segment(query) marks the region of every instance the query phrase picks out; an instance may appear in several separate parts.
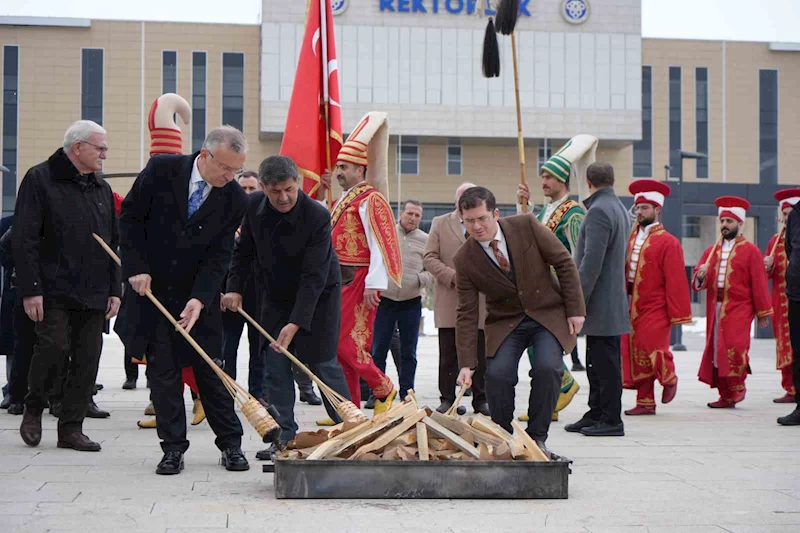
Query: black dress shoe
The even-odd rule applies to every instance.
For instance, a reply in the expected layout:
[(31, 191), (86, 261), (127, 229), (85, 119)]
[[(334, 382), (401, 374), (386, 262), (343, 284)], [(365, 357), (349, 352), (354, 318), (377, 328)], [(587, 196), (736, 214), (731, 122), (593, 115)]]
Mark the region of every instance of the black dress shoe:
[(223, 466), (229, 471), (246, 471), (250, 468), (244, 454), (239, 446), (233, 446), (222, 452), (220, 463)]
[(576, 372), (585, 371), (586, 369), (583, 364), (582, 364), (578, 361), (579, 362), (574, 362), (571, 368), (571, 372)]
[(20, 428), (20, 434), (24, 442), (30, 446), (36, 446), (40, 443), (42, 435), (42, 424), (41, 426), (43, 409), (32, 408), (27, 406), (24, 408), (23, 419)]
[(614, 424), (609, 424), (605, 422), (600, 422), (592, 426), (581, 428), (581, 433), (586, 436), (595, 436), (599, 437), (608, 436), (624, 436), (624, 423)]
[(184, 468), (183, 453), (179, 451), (167, 451), (158, 465), (155, 472), (160, 475), (172, 475), (179, 474)]
[(122, 386), (123, 391), (124, 390), (132, 390), (136, 389), (137, 385), (137, 379), (135, 378), (129, 378), (127, 379), (126, 379)]
[(261, 450), (256, 453), (256, 459), (261, 460), (273, 461), (276, 454), (285, 449), (287, 444), (287, 442), (277, 441), (270, 444), (270, 445), (267, 449)]
[(104, 385), (100, 383), (95, 383), (94, 388), (95, 395), (98, 391), (100, 391), (104, 389)]
[(8, 395), (4, 395), (2, 400), (0, 403), (0, 409), (8, 409), (11, 404), (11, 400), (10, 395), (6, 394)]
[(798, 406), (793, 412), (786, 416), (777, 419), (778, 424), (785, 426), (796, 426), (800, 425), (800, 406)]
[(102, 410), (97, 406), (93, 400), (90, 400), (87, 410), (86, 417), (91, 418), (106, 418), (110, 417), (110, 413)]
[[(452, 401), (442, 401), (439, 407), (435, 410), (440, 413), (445, 413), (452, 407), (453, 403)], [(466, 414), (466, 407), (462, 406), (457, 407), (457, 414), (462, 415)], [(476, 412), (478, 412), (477, 410), (476, 408)]]
[(322, 401), (320, 397), (315, 394), (313, 387), (308, 391), (304, 391), (306, 392), (301, 391), (299, 397), (300, 401), (303, 402), (310, 404), (308, 405), (317, 406), (322, 405)]
[(565, 430), (569, 432), (580, 433), (584, 428), (592, 426), (598, 423), (597, 422), (587, 418), (583, 418), (578, 421), (574, 423), (565, 426)]
[(474, 411), (476, 413), (482, 414), (488, 417), (490, 417), (491, 416), (489, 408), (488, 403), (484, 401), (476, 405), (473, 405)]
[(466, 390), (464, 396), (467, 397), (471, 397), (473, 395), (472, 390), (471, 388)]
[(24, 412), (24, 404), (22, 403), (12, 403), (8, 408), (8, 413), (12, 415), (22, 415)]
[(375, 403), (376, 399), (375, 399), (374, 395), (370, 394), (370, 395), (364, 406), (364, 409), (373, 410), (375, 407)]

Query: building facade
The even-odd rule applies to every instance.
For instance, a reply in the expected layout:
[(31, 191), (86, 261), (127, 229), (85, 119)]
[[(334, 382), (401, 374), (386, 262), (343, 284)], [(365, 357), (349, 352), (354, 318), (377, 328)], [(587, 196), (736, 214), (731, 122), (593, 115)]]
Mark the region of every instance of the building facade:
[[(573, 135), (586, 132), (601, 138), (597, 156), (615, 165), (618, 193), (625, 199), (631, 178), (674, 179), (674, 194), (666, 208), (667, 226), (684, 234), (688, 264), (694, 264), (703, 248), (715, 239), (713, 199), (720, 194), (745, 194), (755, 206), (748, 233), (762, 248), (776, 227), (772, 190), (800, 182), (792, 169), (800, 167), (800, 129), (791, 117), (800, 112), (800, 44), (642, 39), (640, 0), (523, 0), (517, 30), (521, 109), (528, 174), (537, 204), (544, 201), (537, 187), (539, 165)], [(3, 213), (12, 212), (18, 184), (29, 167), (44, 159), (61, 144), (64, 130), (75, 119), (90, 118), (109, 130), (110, 153), (104, 170), (110, 174), (134, 174), (144, 166), (150, 146), (145, 117), (153, 100), (164, 92), (178, 92), (193, 106), (192, 123), (182, 125), (185, 151), (198, 150), (206, 131), (225, 122), (243, 129), (251, 144), (248, 165), (253, 167), (279, 149), (304, 29), (306, 2), (263, 2), (260, 25), (235, 25), (0, 17), (0, 67), (3, 71), (0, 158), (12, 173), (3, 176)], [(345, 135), (366, 110), (389, 112), (391, 138), (390, 201), (414, 197), (425, 202), (425, 221), (451, 208), (456, 187), (465, 180), (492, 187), (507, 213), (511, 211), (519, 178), (514, 90), (510, 38), (499, 36), (502, 76), (486, 80), (481, 74), (481, 48), (489, 12), (485, 0), (334, 0), (336, 42)], [(109, 179), (116, 191), (124, 194), (133, 182), (131, 176)], [(707, 159), (681, 159), (681, 150), (707, 154)]]

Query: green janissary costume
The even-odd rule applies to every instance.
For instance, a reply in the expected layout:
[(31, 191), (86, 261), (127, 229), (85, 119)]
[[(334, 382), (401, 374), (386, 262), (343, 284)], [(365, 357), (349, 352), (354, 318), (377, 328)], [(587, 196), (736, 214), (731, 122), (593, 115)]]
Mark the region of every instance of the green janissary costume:
[[(585, 168), (594, 161), (597, 139), (588, 135), (579, 135), (568, 142), (542, 166), (541, 172), (545, 172), (562, 183), (569, 184), (571, 172), (578, 180), (585, 180)], [(548, 204), (536, 217), (560, 240), (570, 253), (574, 253), (581, 225), (585, 217), (585, 210), (581, 204), (566, 196), (560, 200)], [(558, 420), (558, 412), (567, 407), (580, 388), (565, 363), (561, 389), (553, 419)], [(528, 353), (532, 365), (533, 357), (533, 349), (529, 346)]]

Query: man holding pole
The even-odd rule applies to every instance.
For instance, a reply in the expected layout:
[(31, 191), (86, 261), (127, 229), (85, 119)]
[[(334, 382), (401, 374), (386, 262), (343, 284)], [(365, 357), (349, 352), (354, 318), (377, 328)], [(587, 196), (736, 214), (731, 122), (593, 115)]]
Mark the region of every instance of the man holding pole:
[[(223, 305), (231, 311), (237, 312), (242, 304), (242, 295), (249, 272), (256, 271), (256, 283), (261, 288), (259, 322), (271, 335), (278, 333), (275, 344), (261, 347), (266, 354), (267, 378), (267, 396), (278, 411), (277, 421), (282, 429), (280, 440), (256, 455), (260, 459), (269, 459), (297, 434), (298, 426), (294, 418), (295, 393), (291, 361), (277, 350), (286, 348), (309, 366), (312, 372), (335, 391), (349, 399), (345, 378), (337, 357), (340, 317), (341, 283), (339, 262), (331, 243), (330, 216), (327, 210), (299, 189), (299, 173), (295, 164), (287, 156), (270, 156), (261, 163), (258, 174), (261, 191), (252, 194), (243, 222), (241, 235), (234, 251)], [(335, 410), (323, 395), (325, 407), (332, 421), (341, 422)]]

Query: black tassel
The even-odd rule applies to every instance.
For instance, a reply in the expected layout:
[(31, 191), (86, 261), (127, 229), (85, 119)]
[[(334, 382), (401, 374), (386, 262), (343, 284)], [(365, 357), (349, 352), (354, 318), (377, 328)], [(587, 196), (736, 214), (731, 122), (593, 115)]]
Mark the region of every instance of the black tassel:
[(495, 77), (499, 77), (500, 73), (500, 59), (498, 41), (493, 20), (490, 16), (487, 26), (483, 46), (483, 54), (482, 63), (483, 75), (488, 78)]
[(520, 4), (519, 0), (500, 0), (497, 10), (496, 19), (496, 27), (498, 32), (503, 35), (509, 35), (513, 33), (518, 19)]

